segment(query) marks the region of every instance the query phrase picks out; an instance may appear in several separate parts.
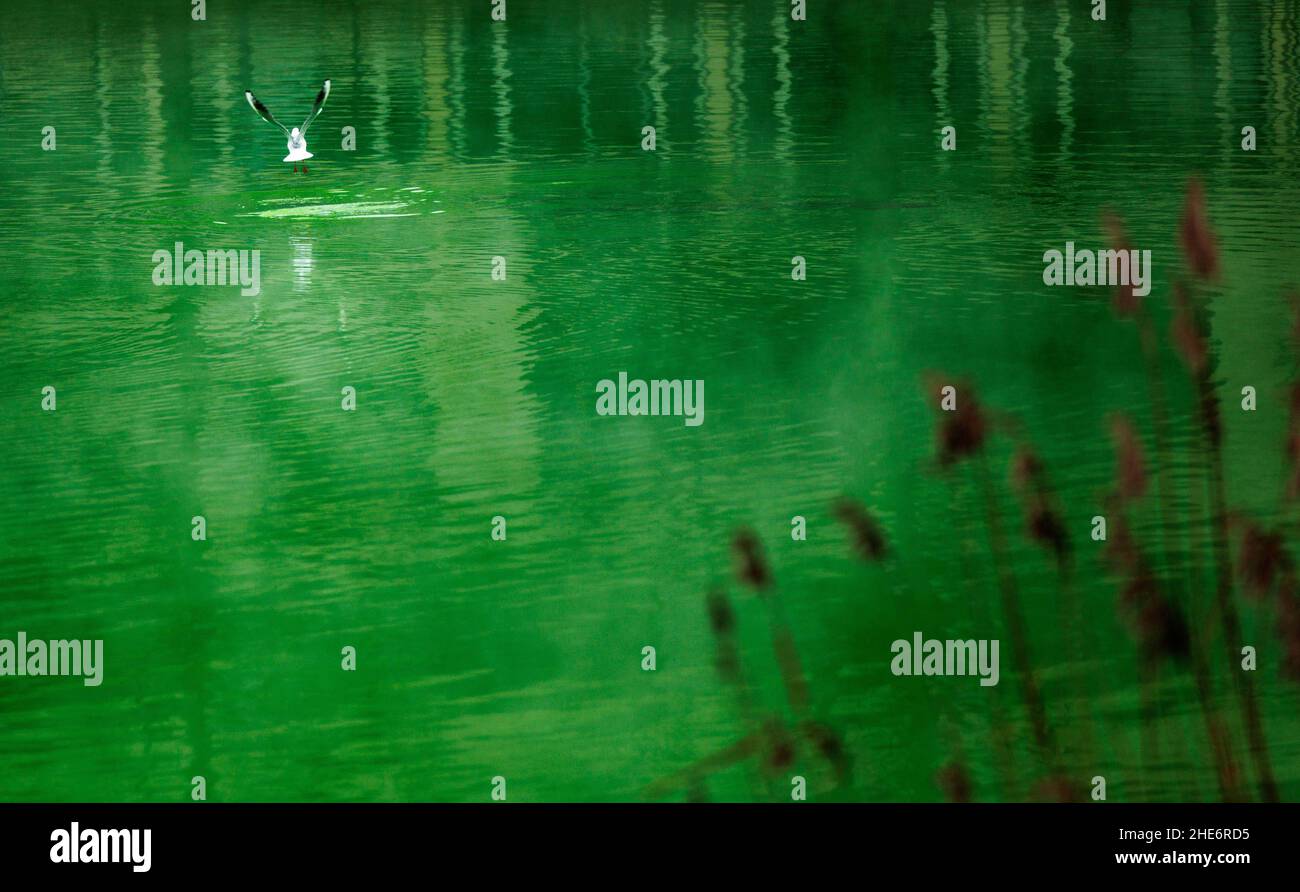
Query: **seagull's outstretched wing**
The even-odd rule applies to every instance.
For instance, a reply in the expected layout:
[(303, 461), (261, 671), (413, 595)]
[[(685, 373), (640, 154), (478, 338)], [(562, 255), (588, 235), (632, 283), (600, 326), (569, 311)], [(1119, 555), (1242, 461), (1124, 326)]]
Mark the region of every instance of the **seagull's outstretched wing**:
[(312, 110), (300, 128), (301, 132), (305, 134), (309, 126), (321, 112), (330, 92), (331, 84), (331, 80), (325, 80), (321, 89), (317, 95)]
[(250, 105), (262, 118), (278, 127), (288, 136), (290, 131), (277, 121), (270, 112), (268, 108), (249, 91), (245, 91), (245, 95), (246, 99)]

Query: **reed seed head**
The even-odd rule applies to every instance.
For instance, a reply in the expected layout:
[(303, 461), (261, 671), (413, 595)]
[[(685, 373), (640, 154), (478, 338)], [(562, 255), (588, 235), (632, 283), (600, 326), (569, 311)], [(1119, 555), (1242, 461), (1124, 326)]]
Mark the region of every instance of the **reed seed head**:
[[(1141, 309), (1142, 298), (1135, 295), (1132, 283), (1127, 281), (1116, 285), (1112, 304), (1114, 311), (1119, 318), (1135, 318)], [(1111, 211), (1105, 211), (1102, 216), (1102, 223), (1111, 249), (1122, 252), (1127, 252), (1132, 249), (1123, 221), (1117, 214)]]
[(709, 591), (707, 598), (707, 607), (711, 629), (715, 636), (721, 637), (729, 635), (734, 631), (735, 623), (735, 617), (731, 605), (724, 592), (716, 588)]
[(1219, 258), (1216, 238), (1209, 222), (1204, 186), (1198, 177), (1193, 176), (1188, 183), (1179, 232), (1180, 245), (1191, 269), (1198, 277), (1208, 280), (1217, 280), (1219, 271)]
[(773, 581), (757, 536), (748, 527), (738, 530), (733, 538), (732, 547), (733, 562), (735, 574), (740, 583), (759, 592), (767, 590)]
[(1238, 574), (1246, 594), (1258, 600), (1264, 599), (1272, 592), (1275, 583), (1283, 572), (1289, 569), (1290, 559), (1285, 549), (1281, 534), (1276, 531), (1269, 531), (1252, 522), (1247, 522), (1243, 525), (1238, 560)]
[(1187, 291), (1181, 282), (1174, 285), (1174, 301), (1175, 311), (1171, 324), (1171, 335), (1175, 348), (1190, 371), (1198, 376), (1205, 372), (1208, 367), (1208, 344)]
[(971, 801), (972, 786), (970, 776), (966, 767), (962, 762), (955, 760), (943, 765), (936, 774), (936, 781), (946, 800), (952, 803), (967, 803)]
[(1120, 499), (1126, 501), (1142, 498), (1147, 489), (1147, 478), (1141, 443), (1133, 425), (1127, 416), (1117, 413), (1111, 416), (1110, 429), (1116, 452), (1116, 492)]
[(886, 556), (887, 548), (884, 533), (877, 521), (858, 502), (845, 498), (837, 501), (834, 507), (835, 516), (848, 530), (852, 547), (858, 557), (865, 561), (877, 561)]
[(965, 384), (956, 385), (955, 408), (948, 410), (942, 408), (942, 388), (947, 385), (940, 383), (949, 379), (931, 374), (928, 381), (933, 405), (938, 410), (937, 445), (937, 458), (940, 466), (946, 468), (981, 451), (988, 437), (989, 425), (986, 417), (971, 387)]

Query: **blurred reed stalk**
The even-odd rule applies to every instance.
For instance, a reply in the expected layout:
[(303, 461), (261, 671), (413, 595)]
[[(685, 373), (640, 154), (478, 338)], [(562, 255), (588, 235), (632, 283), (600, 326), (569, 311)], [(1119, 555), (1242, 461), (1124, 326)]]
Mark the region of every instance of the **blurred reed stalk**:
[(943, 793), (946, 800), (951, 803), (967, 803), (971, 801), (972, 784), (968, 769), (963, 760), (958, 756), (943, 765), (936, 774), (936, 782)]
[[(1145, 374), (1155, 451), (1152, 473), (1155, 483), (1160, 556), (1165, 571), (1156, 575), (1176, 604), (1181, 606), (1188, 619), (1192, 640), (1190, 647), (1194, 672), (1207, 672), (1196, 680), (1197, 685), (1209, 685), (1209, 676), (1203, 654), (1200, 625), (1194, 621), (1195, 606), (1203, 600), (1200, 596), (1201, 581), (1200, 562), (1193, 546), (1190, 560), (1184, 560), (1184, 548), (1174, 546), (1170, 526), (1177, 513), (1172, 503), (1172, 489), (1166, 479), (1166, 473), (1170, 466), (1168, 406), (1160, 363), (1156, 330), (1146, 303), (1135, 294), (1131, 284), (1118, 284), (1114, 290), (1113, 309), (1119, 319), (1132, 319), (1136, 326)], [(1131, 245), (1123, 220), (1116, 214), (1108, 211), (1103, 214), (1103, 224), (1112, 250), (1130, 251)], [(1141, 455), (1136, 451), (1137, 437), (1130, 424), (1130, 430), (1112, 430), (1118, 454), (1128, 445), (1132, 455)], [(1154, 677), (1144, 682), (1144, 696), (1157, 698), (1143, 708), (1159, 713), (1158, 664)], [(1153, 755), (1158, 747), (1158, 735), (1153, 731), (1142, 739)], [(1122, 498), (1124, 481), (1117, 478), (1118, 491)], [(1208, 697), (1212, 692), (1212, 686), (1205, 688)], [(1145, 474), (1140, 485), (1145, 491)], [(1140, 498), (1140, 492), (1127, 498)], [(1127, 443), (1120, 442), (1120, 437), (1127, 437)], [(1207, 699), (1202, 702), (1206, 705), (1213, 701)]]
[[(1284, 560), (1278, 570), (1280, 578), (1275, 597), (1276, 632), (1283, 645), (1282, 675), (1292, 680), (1300, 682), (1300, 587), (1297, 582), (1294, 562), (1280, 544), (1285, 535), (1296, 536), (1296, 522), (1292, 515), (1300, 495), (1300, 382), (1293, 382), (1289, 390), (1288, 422), (1284, 446), (1288, 473), (1276, 538)], [(1292, 309), (1291, 341), (1293, 348), (1300, 349), (1300, 294), (1292, 293), (1287, 297)], [(1259, 559), (1247, 552), (1250, 541), (1247, 537), (1243, 542), (1240, 558), (1243, 576), (1260, 574)], [(1249, 584), (1243, 579), (1248, 595), (1250, 591)]]
[(993, 484), (985, 456), (981, 454), (973, 464), (982, 494), (992, 553), (999, 584), (1004, 622), (1012, 639), (1013, 653), (1018, 667), (1022, 693), (1035, 742), (1042, 758), (1050, 764), (1054, 759), (1052, 735), (1047, 721), (1044, 701), (1033, 667), (1027, 628), (1014, 576), (1010, 570), (1006, 555), (1007, 547), (998, 514)]
[[(828, 726), (811, 718), (809, 688), (790, 625), (757, 536), (746, 527), (736, 531), (732, 541), (733, 564), (737, 580), (754, 591), (765, 605), (773, 648), (788, 703), (795, 720), (797, 738), (811, 744), (817, 755), (831, 767), (836, 787), (847, 777), (849, 766), (848, 758), (838, 734)], [(782, 723), (769, 723), (767, 736), (770, 744), (767, 755), (769, 770), (782, 770), (794, 761), (796, 740)], [(883, 554), (885, 549), (883, 534), (873, 520), (861, 510), (853, 518), (859, 546), (871, 560)]]
[[(1124, 485), (1122, 481), (1117, 491), (1107, 498), (1106, 510), (1110, 518), (1110, 531), (1105, 556), (1121, 581), (1117, 610), (1122, 621), (1131, 628), (1138, 647), (1142, 708), (1142, 747), (1144, 771), (1144, 783), (1159, 762), (1158, 736), (1155, 724), (1155, 686), (1160, 666), (1164, 661), (1186, 662), (1191, 658), (1192, 645), (1188, 624), (1177, 603), (1165, 595), (1153, 570), (1136, 543), (1127, 520), (1124, 505)], [(1152, 798), (1147, 792), (1142, 798)]]
[[(808, 687), (791, 632), (777, 601), (772, 576), (756, 534), (744, 527), (736, 532), (731, 543), (734, 572), (739, 583), (755, 591), (768, 604), (771, 635), (787, 698), (796, 719), (795, 733), (775, 717), (761, 718), (741, 668), (735, 614), (727, 594), (720, 588), (710, 590), (705, 600), (715, 647), (715, 668), (724, 685), (731, 691), (747, 733), (739, 741), (703, 758), (684, 769), (652, 783), (645, 790), (646, 797), (657, 798), (685, 788), (692, 801), (707, 794), (703, 783), (710, 775), (756, 758), (758, 765), (757, 777), (751, 775), (751, 787), (756, 799), (772, 797), (771, 777), (793, 766), (800, 740), (810, 745), (815, 754), (829, 766), (836, 787), (849, 776), (850, 761), (840, 736), (829, 726), (810, 717)], [(883, 550), (883, 535), (877, 530), (871, 541)]]
[[(1140, 661), (1144, 719), (1143, 750), (1148, 767), (1159, 759), (1159, 734), (1151, 719), (1159, 720), (1162, 716), (1163, 689), (1159, 683), (1162, 658), (1171, 656), (1182, 662), (1190, 662), (1195, 677), (1208, 684), (1209, 675), (1195, 623), (1191, 622), (1191, 598), (1168, 594), (1172, 588), (1177, 593), (1180, 575), (1171, 570), (1164, 579), (1150, 569), (1132, 545), (1127, 518), (1122, 512), (1145, 496), (1148, 488), (1145, 457), (1135, 426), (1127, 416), (1117, 413), (1111, 416), (1109, 425), (1116, 456), (1115, 484), (1107, 500), (1108, 513), (1114, 512), (1123, 526), (1118, 529), (1131, 553), (1126, 555), (1124, 546), (1108, 548), (1108, 556), (1115, 557), (1120, 570), (1129, 575), (1128, 588), (1129, 592), (1153, 589), (1155, 599), (1145, 604), (1121, 601), (1120, 609), (1135, 608), (1138, 614), (1132, 618), (1145, 653)], [(1175, 733), (1173, 742), (1183, 757), (1187, 756), (1185, 735)], [(1166, 513), (1162, 513), (1158, 524), (1162, 543), (1167, 547)], [(1143, 627), (1153, 623), (1175, 624), (1177, 629), (1169, 628), (1161, 632)], [(1206, 697), (1200, 699), (1202, 714), (1213, 708), (1208, 686)], [(1227, 777), (1223, 767), (1216, 764), (1216, 776)], [(1196, 777), (1189, 778), (1192, 788), (1199, 786)], [(1169, 643), (1178, 640), (1179, 646), (1171, 651)], [(1183, 637), (1187, 639), (1185, 648), (1180, 644)], [(1163, 640), (1164, 647), (1153, 647)]]
[[(739, 715), (747, 735), (754, 735), (761, 729), (751, 691), (743, 675), (736, 632), (736, 619), (730, 600), (721, 588), (715, 587), (710, 590), (706, 598), (706, 605), (715, 646), (715, 669), (724, 686), (731, 692)], [(752, 793), (757, 796), (764, 792), (770, 792), (766, 778), (752, 773), (750, 779)]]
[(951, 758), (935, 773), (935, 781), (945, 800), (951, 803), (967, 803), (972, 801), (972, 781), (959, 734), (946, 720), (943, 724), (943, 735), (948, 742), (948, 746), (952, 753)]
[[(1170, 466), (1168, 407), (1160, 366), (1156, 331), (1146, 303), (1135, 294), (1131, 284), (1117, 285), (1114, 295), (1113, 308), (1117, 318), (1133, 320), (1137, 329), (1147, 385), (1156, 457), (1153, 469), (1157, 499), (1162, 558), (1171, 583), (1181, 578), (1178, 568), (1181, 551), (1175, 552), (1170, 543), (1169, 523), (1176, 513), (1171, 501), (1172, 493), (1165, 479), (1165, 472)], [(1129, 251), (1130, 244), (1123, 221), (1118, 215), (1110, 212), (1103, 215), (1103, 222), (1111, 247), (1116, 250)], [(1188, 594), (1175, 590), (1175, 597), (1185, 601)], [(1197, 578), (1193, 574), (1193, 586)]]
[[(1197, 604), (1202, 602), (1200, 560), (1194, 545), (1188, 552), (1191, 560), (1184, 560), (1183, 547), (1174, 547), (1169, 525), (1177, 515), (1173, 503), (1173, 491), (1166, 479), (1166, 471), (1171, 467), (1169, 443), (1169, 409), (1165, 395), (1165, 378), (1161, 375), (1156, 330), (1146, 302), (1133, 292), (1132, 285), (1115, 286), (1113, 306), (1116, 317), (1133, 320), (1136, 326), (1147, 386), (1156, 456), (1152, 468), (1152, 475), (1156, 481), (1156, 508), (1160, 540), (1161, 563), (1166, 572), (1158, 574), (1176, 602), (1181, 604), (1190, 621), (1193, 672), (1205, 671), (1204, 648), (1197, 639), (1201, 637), (1200, 625), (1192, 620)], [(1107, 211), (1101, 218), (1112, 250), (1127, 251), (1132, 247), (1122, 217)], [(1158, 747), (1158, 738), (1153, 726), (1148, 726), (1149, 732), (1143, 735), (1143, 747), (1153, 753)], [(1206, 695), (1200, 699), (1204, 706), (1210, 702), (1209, 674), (1196, 678), (1196, 683)], [(1149, 684), (1144, 680), (1144, 697), (1160, 697), (1155, 676)], [(1157, 703), (1146, 703), (1153, 711), (1160, 711)]]
[[(1014, 801), (1024, 798), (1019, 787), (1017, 771), (1017, 758), (1012, 745), (1012, 732), (1004, 695), (1005, 691), (1000, 690), (997, 696), (990, 697), (988, 736), (1002, 801)], [(976, 584), (981, 574), (973, 559), (976, 550), (983, 551), (965, 531), (975, 529), (978, 524), (962, 523), (954, 526), (963, 532), (960, 544), (956, 544), (959, 575), (963, 582), (962, 601), (966, 609), (966, 618), (970, 628), (977, 628), (985, 621), (976, 611), (977, 602), (982, 604)], [(954, 502), (968, 506), (974, 500), (968, 490), (971, 484), (968, 478), (957, 478), (952, 482), (955, 490)], [(941, 790), (948, 794), (944, 774), (935, 776)], [(963, 757), (958, 768), (968, 773)]]
[(758, 726), (752, 696), (743, 676), (736, 636), (736, 622), (734, 612), (725, 592), (718, 588), (709, 590), (706, 600), (711, 632), (715, 643), (715, 668), (724, 685), (731, 691), (736, 701), (737, 709), (747, 729), (752, 730)]
[[(1177, 513), (1172, 503), (1172, 491), (1165, 478), (1166, 471), (1171, 467), (1169, 443), (1169, 413), (1163, 377), (1161, 372), (1156, 331), (1146, 303), (1134, 294), (1132, 284), (1120, 284), (1115, 289), (1113, 307), (1118, 319), (1133, 319), (1137, 330), (1147, 383), (1152, 432), (1155, 445), (1155, 459), (1152, 469), (1157, 497), (1161, 552), (1171, 586), (1184, 580), (1182, 565), (1182, 548), (1176, 549), (1171, 545), (1170, 522)], [(1102, 218), (1112, 248), (1126, 251), (1131, 248), (1123, 221), (1117, 214), (1108, 211)], [(1188, 601), (1199, 587), (1199, 573), (1192, 571), (1189, 591), (1183, 592), (1182, 585), (1174, 586), (1173, 595), (1179, 601)]]
[[(1288, 507), (1294, 507), (1300, 499), (1300, 381), (1292, 383), (1289, 394), (1289, 408), (1285, 450), (1289, 473), (1284, 493)], [(1292, 294), (1290, 298), (1293, 309), (1293, 321), (1291, 331), (1292, 346), (1300, 353), (1300, 295)], [(1284, 511), (1283, 516), (1288, 518), (1287, 526), (1293, 536), (1296, 532), (1293, 521), (1288, 517), (1292, 512)]]
[(685, 789), (692, 798), (705, 796), (703, 782), (709, 775), (741, 763), (761, 752), (763, 745), (762, 733), (756, 731), (727, 747), (701, 759), (682, 770), (662, 778), (647, 786), (644, 792), (646, 798), (657, 799), (678, 791)]
[(1052, 557), (1056, 566), (1058, 587), (1058, 620), (1063, 630), (1064, 650), (1072, 666), (1070, 673), (1070, 703), (1078, 705), (1078, 716), (1072, 708), (1066, 714), (1076, 720), (1078, 738), (1074, 759), (1080, 765), (1091, 765), (1094, 761), (1092, 698), (1080, 674), (1084, 658), (1081, 637), (1084, 621), (1081, 607), (1072, 581), (1072, 546), (1049, 482), (1043, 462), (1029, 447), (1021, 445), (1012, 459), (1011, 479), (1013, 488), (1019, 497), (1025, 521), (1024, 530), (1030, 541), (1044, 548)]
[[(1234, 679), (1253, 762), (1263, 801), (1277, 801), (1278, 793), (1251, 673), (1240, 670), (1241, 626), (1232, 591), (1232, 571), (1229, 551), (1228, 520), (1222, 450), (1222, 424), (1212, 378), (1208, 340), (1207, 300), (1193, 301), (1184, 285), (1176, 282), (1175, 293), (1178, 311), (1174, 321), (1174, 337), (1196, 388), (1199, 422), (1208, 457), (1211, 535), (1216, 566), (1216, 611), (1222, 624), (1229, 671)], [(1218, 279), (1219, 263), (1216, 239), (1209, 223), (1205, 195), (1201, 182), (1195, 177), (1189, 180), (1179, 232), (1180, 245), (1191, 270), (1200, 281), (1208, 282)]]
[[(970, 457), (982, 499), (991, 555), (999, 582), (1000, 603), (1004, 624), (1010, 637), (1022, 699), (1029, 721), (1036, 753), (1052, 775), (1043, 782), (1051, 786), (1049, 793), (1059, 793), (1056, 755), (1043, 697), (1033, 668), (1027, 629), (1015, 581), (1008, 564), (1006, 543), (999, 518), (994, 488), (984, 451), (990, 426), (970, 386), (956, 386), (956, 403), (953, 410), (939, 410), (937, 457), (940, 468), (947, 468)], [(930, 394), (933, 408), (941, 406), (940, 377), (931, 375)]]
[(1277, 637), (1283, 646), (1281, 669), (1283, 676), (1300, 682), (1300, 584), (1297, 580), (1296, 566), (1292, 557), (1285, 547), (1283, 534), (1280, 529), (1269, 531), (1250, 521), (1240, 521), (1243, 530), (1238, 555), (1238, 571), (1244, 592), (1248, 598), (1259, 603), (1267, 603), (1269, 596), (1273, 596)]
[[(1276, 631), (1283, 645), (1282, 674), (1293, 681), (1300, 681), (1300, 586), (1297, 582), (1294, 563), (1288, 553), (1282, 572), (1282, 578), (1277, 590), (1276, 603)], [(1290, 518), (1291, 510), (1300, 498), (1300, 382), (1294, 382), (1289, 390), (1289, 410), (1285, 449), (1289, 472), (1284, 494), (1286, 508), (1281, 513), (1279, 539), (1284, 531), (1295, 535), (1295, 522)], [(1291, 334), (1292, 347), (1300, 349), (1300, 294), (1293, 293), (1288, 297), (1293, 311)]]
[(733, 536), (732, 549), (737, 579), (756, 593), (765, 606), (775, 655), (789, 704), (796, 719), (801, 721), (806, 717), (809, 707), (808, 687), (801, 663), (779, 594), (774, 586), (756, 535), (750, 529), (741, 529)]
[(1294, 505), (1300, 497), (1300, 382), (1292, 385), (1289, 403), (1288, 427), (1285, 448), (1290, 471), (1285, 492), (1287, 500)]
[[(732, 695), (746, 733), (740, 740), (691, 764), (687, 768), (659, 779), (648, 786), (643, 793), (648, 798), (655, 799), (685, 789), (689, 801), (707, 801), (708, 796), (705, 781), (713, 774), (745, 762), (761, 754), (766, 744), (768, 729), (759, 719), (750, 689), (743, 675), (736, 632), (736, 619), (730, 600), (722, 589), (714, 587), (706, 595), (706, 605), (715, 647), (714, 665), (720, 679)], [(771, 792), (767, 777), (760, 772), (750, 774), (751, 793), (755, 799), (766, 798)]]

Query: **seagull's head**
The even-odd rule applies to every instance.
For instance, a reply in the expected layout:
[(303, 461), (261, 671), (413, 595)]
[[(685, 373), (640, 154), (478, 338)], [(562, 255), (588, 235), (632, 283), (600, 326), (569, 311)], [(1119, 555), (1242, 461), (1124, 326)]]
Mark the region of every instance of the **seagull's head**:
[(295, 146), (301, 143), (302, 134), (299, 128), (296, 127), (291, 130), (291, 139)]

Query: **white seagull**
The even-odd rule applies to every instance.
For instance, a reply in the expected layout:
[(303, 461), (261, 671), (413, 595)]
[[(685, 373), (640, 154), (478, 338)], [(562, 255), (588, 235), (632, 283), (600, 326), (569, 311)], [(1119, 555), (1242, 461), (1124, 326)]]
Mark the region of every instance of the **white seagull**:
[(250, 105), (262, 118), (280, 128), (288, 138), (287, 147), (288, 153), (282, 161), (287, 162), (295, 162), (295, 172), (297, 168), (296, 162), (303, 161), (312, 158), (313, 154), (307, 151), (305, 133), (309, 126), (320, 113), (330, 92), (331, 81), (327, 79), (317, 95), (312, 109), (300, 128), (296, 127), (290, 130), (275, 119), (266, 106), (249, 91), (245, 91), (245, 96)]

